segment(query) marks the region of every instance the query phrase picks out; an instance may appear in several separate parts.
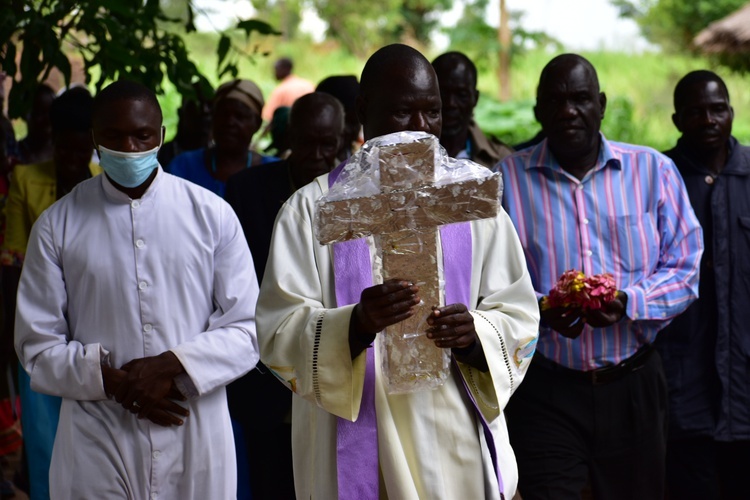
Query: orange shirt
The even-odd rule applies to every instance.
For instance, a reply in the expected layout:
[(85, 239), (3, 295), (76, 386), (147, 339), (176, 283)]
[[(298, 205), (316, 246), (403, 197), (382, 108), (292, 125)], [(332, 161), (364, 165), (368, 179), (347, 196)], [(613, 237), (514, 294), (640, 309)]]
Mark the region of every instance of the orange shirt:
[(315, 91), (315, 85), (309, 81), (292, 74), (283, 79), (279, 84), (271, 93), (263, 108), (262, 117), (264, 121), (270, 121), (276, 108), (283, 106), (291, 106), (296, 99), (302, 96)]

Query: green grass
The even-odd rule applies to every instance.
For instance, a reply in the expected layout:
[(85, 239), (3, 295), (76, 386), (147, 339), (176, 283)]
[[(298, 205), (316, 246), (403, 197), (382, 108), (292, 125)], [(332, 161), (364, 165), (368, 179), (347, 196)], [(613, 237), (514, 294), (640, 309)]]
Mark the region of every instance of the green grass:
[[(624, 54), (608, 52), (583, 53), (597, 68), (602, 89), (608, 95), (608, 107), (602, 127), (608, 139), (647, 145), (662, 150), (671, 147), (679, 136), (671, 121), (673, 88), (681, 76), (694, 69), (709, 68), (720, 74), (726, 81), (735, 111), (734, 133), (742, 143), (750, 144), (750, 77), (731, 73), (726, 69), (712, 67), (707, 60), (695, 57), (661, 54)], [(477, 64), (480, 72), (478, 82), (481, 93), (475, 116), (482, 128), (510, 144), (517, 143), (533, 136), (539, 128), (533, 116), (533, 107), (538, 78), (542, 68), (555, 54), (540, 50), (515, 56), (512, 66), (511, 83), (513, 100), (503, 103), (498, 101), (497, 65), (495, 56), (491, 54)], [(293, 57), (296, 74), (315, 82), (334, 74), (360, 74), (365, 62), (345, 52), (332, 42), (317, 44), (304, 40), (285, 42), (276, 37), (253, 37), (247, 42), (243, 36), (237, 36), (232, 42), (250, 56), (238, 57), (239, 77), (253, 79), (267, 96), (276, 84), (273, 78), (273, 63), (279, 56)], [(216, 34), (195, 33), (186, 37), (186, 43), (194, 61), (216, 86), (220, 83), (216, 77)], [(176, 111), (180, 103), (180, 96), (168, 85), (167, 90), (160, 98), (164, 113), (168, 140), (176, 130)], [(22, 138), (25, 128), (22, 122), (17, 124), (18, 136)], [(438, 53), (429, 52), (426, 57), (433, 58)]]
[[(637, 55), (607, 52), (583, 53), (597, 69), (601, 87), (608, 97), (608, 105), (602, 128), (608, 139), (646, 145), (662, 150), (672, 147), (679, 135), (671, 120), (673, 109), (672, 98), (674, 86), (681, 77), (691, 70), (708, 68), (716, 71), (726, 82), (735, 112), (734, 133), (742, 143), (750, 144), (750, 92), (748, 76), (734, 74), (723, 68), (712, 67), (708, 61), (700, 58), (650, 53)], [(511, 77), (513, 101), (501, 104), (495, 97), (499, 92), (494, 67), (480, 74), (479, 85), (482, 95), (475, 113), (480, 126), (511, 143), (530, 137), (539, 129), (532, 112), (539, 74), (544, 66), (555, 55), (541, 51), (524, 54), (514, 60)]]
[[(608, 95), (608, 107), (602, 127), (605, 134), (609, 139), (646, 145), (662, 150), (671, 147), (679, 136), (671, 121), (673, 88), (681, 76), (694, 69), (709, 68), (720, 74), (727, 83), (735, 110), (734, 133), (742, 143), (750, 144), (750, 77), (732, 73), (725, 69), (713, 67), (706, 59), (687, 56), (648, 53), (642, 54), (624, 54), (608, 52), (583, 53), (597, 68), (602, 90)], [(517, 143), (532, 137), (540, 129), (533, 116), (533, 108), (538, 78), (543, 67), (556, 54), (539, 50), (516, 56), (513, 61), (511, 77), (512, 101), (504, 103), (498, 102), (497, 58), (490, 54), (485, 61), (478, 61), (480, 100), (475, 112), (476, 119), (482, 128), (509, 143)], [(296, 73), (315, 82), (333, 74), (360, 74), (364, 62), (343, 51), (334, 43), (314, 44), (308, 41), (283, 42), (273, 36), (262, 39), (252, 38), (247, 45), (242, 37), (235, 39), (235, 43), (256, 56), (251, 60), (239, 60), (240, 76), (254, 80), (267, 95), (274, 86), (272, 66), (276, 58), (287, 55), (294, 59)], [(210, 35), (204, 34), (188, 38), (188, 46), (195, 56), (200, 68), (209, 75), (215, 74), (216, 61)], [(429, 51), (427, 58), (433, 58), (438, 53)]]

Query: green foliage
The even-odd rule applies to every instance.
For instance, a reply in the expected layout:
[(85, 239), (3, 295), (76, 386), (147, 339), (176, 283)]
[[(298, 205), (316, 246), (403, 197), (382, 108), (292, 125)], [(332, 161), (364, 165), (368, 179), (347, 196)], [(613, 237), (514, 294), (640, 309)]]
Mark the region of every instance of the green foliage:
[(505, 102), (500, 102), (495, 99), (480, 93), (480, 99), (474, 113), (475, 119), (485, 133), (492, 135), (511, 145), (523, 142), (533, 137), (538, 131), (540, 127), (536, 121), (533, 112), (534, 101), (529, 99)]
[[(688, 55), (667, 55), (659, 53), (629, 54), (606, 52), (582, 53), (596, 68), (602, 90), (606, 93), (609, 102), (601, 128), (609, 139), (640, 144), (663, 150), (673, 146), (679, 135), (671, 120), (673, 93), (677, 81), (688, 72), (698, 69), (710, 69), (718, 73), (727, 84), (735, 112), (733, 132), (741, 143), (750, 145), (750, 110), (750, 86), (747, 77), (714, 65), (705, 58)], [(487, 111), (483, 108), (494, 101), (487, 96), (497, 95), (496, 63), (480, 71), (478, 85), (481, 92), (479, 105), (475, 110), (475, 115), (481, 128), (494, 134), (502, 140), (513, 143), (519, 135), (526, 139), (532, 137), (539, 128), (533, 117), (533, 107), (539, 75), (542, 69), (557, 53), (540, 50), (528, 52), (512, 61), (511, 84), (514, 89), (514, 104), (510, 103), (506, 109), (515, 107), (520, 116), (514, 117), (523, 133), (518, 134), (511, 130), (504, 134), (495, 123), (500, 120), (491, 105)]]
[(304, 0), (251, 0), (252, 5), (258, 14), (258, 18), (273, 26), (277, 26), (284, 38), (288, 40), (295, 38), (299, 35), (299, 25), (302, 19), (302, 9)]
[[(468, 55), (474, 61), (478, 68), (485, 69), (492, 64), (496, 64), (497, 55), (502, 47), (498, 39), (498, 28), (490, 25), (486, 22), (487, 16), (488, 0), (469, 0), (464, 4), (463, 14), (454, 27), (443, 30), (449, 36), (451, 47)], [(511, 57), (519, 56), (527, 51), (542, 48), (550, 48), (559, 50), (561, 44), (544, 32), (527, 30), (522, 27), (523, 12), (509, 12), (509, 23), (512, 35), (511, 44)]]
[(712, 22), (725, 17), (746, 4), (748, 0), (611, 0), (612, 4), (618, 7), (622, 16), (636, 19), (644, 35), (648, 40), (672, 51), (686, 51), (692, 47), (692, 40), (698, 33)]
[(349, 0), (310, 0), (321, 19), (328, 23), (327, 36), (337, 41), (350, 52), (359, 57), (364, 58), (376, 48), (388, 43), (390, 33), (394, 32), (396, 24), (393, 17), (388, 14), (396, 11), (400, 4), (400, 0), (384, 0), (380, 2), (353, 2)]
[[(672, 147), (679, 134), (671, 122), (673, 89), (678, 80), (689, 71), (706, 67), (715, 71), (726, 81), (735, 110), (734, 133), (743, 144), (750, 144), (750, 77), (733, 73), (724, 68), (715, 66), (707, 59), (690, 55), (652, 53), (628, 54), (605, 52), (582, 53), (591, 61), (597, 70), (602, 89), (607, 95), (609, 104), (602, 126), (607, 138), (646, 145), (662, 150)], [(501, 104), (491, 97), (498, 95), (497, 59), (485, 56), (488, 61), (479, 61), (478, 87), (480, 91), (479, 103), (475, 111), (475, 117), (481, 128), (508, 143), (517, 143), (532, 138), (540, 128), (532, 113), (540, 72), (550, 59), (562, 51), (528, 50), (512, 59), (511, 84), (514, 90), (514, 101)], [(287, 42), (268, 39), (261, 46), (261, 51), (269, 51), (274, 56), (239, 60), (239, 77), (254, 79), (267, 96), (276, 84), (273, 75), (273, 63), (276, 56), (293, 54), (296, 74), (315, 82), (334, 74), (353, 74), (359, 76), (365, 61), (336, 43), (313, 44), (305, 40)], [(198, 33), (186, 38), (189, 52), (194, 55), (199, 68), (206, 73), (214, 85), (219, 82), (213, 70), (216, 64), (216, 34)], [(169, 118), (169, 93), (160, 99), (165, 109), (165, 124)], [(426, 51), (425, 55), (431, 60), (438, 52)], [(175, 110), (180, 98), (174, 97)], [(446, 50), (457, 50), (456, 46), (449, 46)]]
[(643, 139), (638, 133), (638, 126), (635, 121), (635, 111), (633, 102), (629, 97), (618, 95), (608, 100), (604, 119), (601, 128), (606, 137), (621, 142), (636, 143)]
[(327, 37), (337, 41), (351, 53), (361, 58), (365, 57), (384, 45), (396, 42), (410, 42), (425, 46), (429, 44), (429, 37), (437, 25), (439, 13), (451, 7), (453, 0), (382, 0), (378, 2), (353, 2), (349, 0), (310, 0), (320, 18), (328, 23)]
[[(31, 5), (27, 1), (11, 0), (10, 8), (4, 8), (0, 28), (0, 65), (14, 80), (9, 99), (9, 116), (13, 118), (23, 116), (30, 107), (36, 86), (46, 79), (53, 67), (59, 68), (68, 84), (71, 74), (69, 51), (82, 58), (88, 83), (93, 83), (98, 91), (108, 82), (124, 77), (140, 82), (159, 93), (163, 91), (163, 82), (168, 79), (180, 94), (189, 96), (195, 92), (195, 84), (207, 92), (209, 82), (190, 57), (178, 27), (187, 32), (193, 30), (194, 9), (190, 1), (185, 2), (187, 13), (182, 19), (166, 16), (158, 0), (146, 0), (135, 2), (128, 0), (38, 0)], [(223, 33), (217, 48), (219, 54), (217, 71), (221, 74), (237, 74), (237, 55), (229, 56), (233, 46), (228, 35)], [(265, 34), (276, 34), (267, 23), (259, 21), (241, 21), (236, 29), (244, 32), (247, 38), (254, 32)], [(21, 50), (19, 66), (15, 64), (17, 50)], [(90, 81), (95, 72), (99, 76), (95, 82)]]
[(408, 39), (414, 40), (423, 45), (428, 45), (431, 34), (439, 24), (439, 13), (452, 7), (453, 0), (403, 0), (399, 10), (401, 19), (397, 21), (396, 29), (394, 34), (401, 40)]

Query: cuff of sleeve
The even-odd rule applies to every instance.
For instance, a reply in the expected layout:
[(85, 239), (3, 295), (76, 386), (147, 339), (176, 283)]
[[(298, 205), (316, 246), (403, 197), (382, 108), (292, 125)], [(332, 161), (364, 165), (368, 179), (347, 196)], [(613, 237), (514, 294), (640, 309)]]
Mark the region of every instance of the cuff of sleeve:
[(189, 399), (195, 399), (200, 395), (200, 391), (193, 381), (188, 372), (186, 363), (184, 361), (178, 348), (174, 348), (169, 350), (171, 351), (182, 365), (185, 371), (175, 376), (173, 380), (174, 380), (175, 385), (182, 395)]
[(104, 394), (104, 399), (113, 399), (113, 396), (108, 396), (104, 387), (104, 383), (103, 376), (101, 372), (101, 366), (111, 367), (111, 353), (100, 345), (98, 347), (99, 360), (100, 359), (99, 365), (100, 367), (99, 372), (99, 376), (101, 380), (101, 387)]
[(313, 377), (318, 383), (312, 387), (318, 406), (337, 416), (353, 421), (358, 417), (363, 390), (367, 358), (365, 349), (353, 360), (349, 345), (349, 325), (355, 305), (348, 305), (339, 308), (327, 310), (323, 320), (317, 351), (311, 352)]
[(187, 373), (181, 373), (174, 378), (175, 385), (182, 395), (189, 399), (195, 399), (200, 395), (192, 380)]
[[(91, 395), (90, 400), (104, 400), (109, 399), (104, 387), (104, 381), (101, 366), (104, 365), (110, 366), (110, 352), (100, 344), (93, 344), (88, 346), (84, 347), (84, 356), (86, 363), (91, 365), (93, 375), (97, 380), (97, 385), (99, 389), (98, 393)], [(31, 389), (35, 389), (33, 383)]]
[(645, 319), (647, 315), (647, 309), (645, 291), (636, 287), (631, 287), (621, 290), (628, 296), (628, 303), (626, 307), (626, 314), (629, 319), (636, 320)]
[(103, 348), (104, 347), (99, 346), (100, 352), (99, 351), (100, 357), (100, 364), (109, 367), (111, 367), (111, 356), (110, 352)]

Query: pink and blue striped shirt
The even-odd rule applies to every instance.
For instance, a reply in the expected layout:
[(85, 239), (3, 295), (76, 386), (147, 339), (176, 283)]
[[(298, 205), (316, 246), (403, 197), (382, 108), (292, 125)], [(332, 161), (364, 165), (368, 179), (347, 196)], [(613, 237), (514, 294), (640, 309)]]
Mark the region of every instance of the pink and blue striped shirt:
[(533, 284), (538, 296), (547, 295), (563, 272), (574, 268), (590, 275), (607, 272), (613, 275), (618, 288), (628, 295), (626, 318), (608, 328), (593, 328), (587, 324), (578, 339), (569, 339), (546, 327), (541, 327), (537, 350), (544, 356), (568, 368), (586, 371), (617, 363), (631, 356), (643, 345), (654, 341), (656, 334), (697, 298), (700, 260), (703, 250), (702, 231), (690, 203), (681, 177), (670, 159), (650, 148), (607, 141), (603, 136), (597, 165), (580, 180), (564, 171), (551, 154), (546, 141), (508, 157), (495, 168), (502, 172), (504, 183), (504, 206), (514, 223), (523, 246)]

